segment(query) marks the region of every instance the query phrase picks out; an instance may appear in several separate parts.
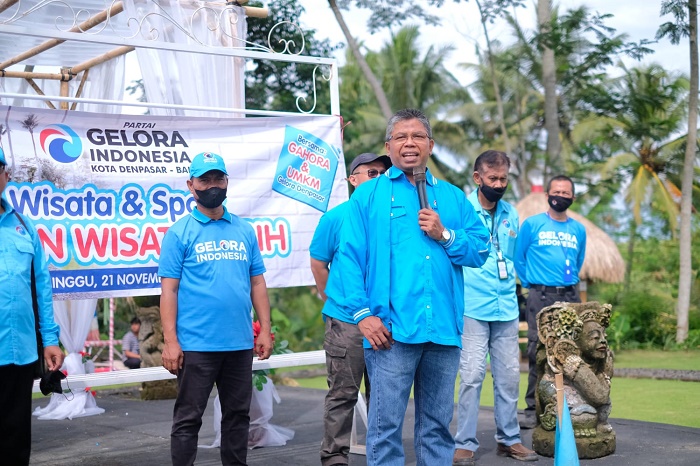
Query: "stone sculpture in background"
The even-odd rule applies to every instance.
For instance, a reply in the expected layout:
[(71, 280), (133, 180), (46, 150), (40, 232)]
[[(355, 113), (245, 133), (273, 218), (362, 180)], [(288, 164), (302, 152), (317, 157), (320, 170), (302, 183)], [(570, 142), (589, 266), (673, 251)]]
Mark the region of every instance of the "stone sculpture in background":
[[(135, 311), (136, 316), (141, 320), (141, 326), (139, 334), (140, 354), (142, 359), (142, 363), (141, 367), (162, 367), (163, 334), (159, 308), (157, 305), (150, 307), (137, 307)], [(175, 379), (156, 381), (146, 382), (142, 383), (141, 398), (145, 400), (166, 399), (172, 399), (177, 397), (177, 380)]]
[(543, 309), (537, 316), (538, 334), (537, 370), (538, 375), (537, 392), (537, 408), (538, 425), (533, 433), (533, 448), (540, 455), (553, 457), (557, 410), (554, 378), (556, 373), (564, 373), (564, 389), (569, 407), (579, 458), (598, 458), (614, 453), (616, 446), (616, 435), (608, 421), (611, 408), (610, 392), (613, 373), (613, 355), (607, 344), (606, 331), (610, 321), (611, 305), (594, 302), (579, 304), (559, 302)]

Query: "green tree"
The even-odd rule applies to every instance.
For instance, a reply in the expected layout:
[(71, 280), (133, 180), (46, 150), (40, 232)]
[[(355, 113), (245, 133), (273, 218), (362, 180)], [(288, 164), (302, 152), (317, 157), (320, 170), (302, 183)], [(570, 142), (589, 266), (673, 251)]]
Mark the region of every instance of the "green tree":
[[(412, 107), (422, 109), (430, 119), (435, 140), (446, 147), (461, 147), (463, 137), (460, 127), (442, 118), (443, 111), (458, 102), (469, 98), (467, 94), (453, 75), (446, 70), (445, 63), (453, 48), (449, 45), (439, 47), (431, 46), (424, 53), (420, 52), (420, 34), (418, 26), (405, 26), (395, 33), (379, 52), (370, 51), (366, 55), (366, 61), (380, 81), (393, 109)], [(386, 120), (352, 55), (348, 54), (346, 64), (341, 70), (341, 105), (345, 119), (353, 123), (344, 129), (345, 151), (349, 159), (362, 152), (384, 153), (384, 145)], [(440, 170), (429, 160), (429, 168), (441, 177)]]
[[(321, 68), (315, 71), (316, 65), (264, 60), (255, 60), (250, 62), (246, 72), (246, 107), (250, 108), (297, 112), (298, 96), (308, 97), (306, 101), (299, 101), (299, 106), (305, 111), (310, 111), (315, 88), (316, 96), (316, 112), (330, 113), (330, 92), (328, 84), (321, 80), (321, 73), (327, 74), (330, 70)], [(270, 15), (266, 18), (247, 18), (248, 26), (247, 41), (254, 44), (268, 46), (268, 34), (273, 33), (272, 42), (281, 39), (294, 42), (294, 52), (298, 51), (304, 42), (303, 55), (330, 57), (339, 46), (332, 44), (328, 39), (320, 40), (315, 38), (316, 31), (312, 28), (302, 31), (294, 24), (306, 11), (296, 0), (272, 0), (269, 4)], [(258, 2), (251, 2), (250, 6), (263, 6)]]
[[(466, 137), (471, 156), (475, 156), (487, 149), (497, 149), (506, 151), (511, 158), (516, 199), (525, 195), (530, 191), (529, 171), (536, 167), (537, 159), (530, 155), (538, 152), (539, 136), (542, 130), (541, 125), (542, 94), (529, 78), (521, 73), (519, 49), (516, 45), (502, 50), (497, 43), (493, 43), (489, 55), (490, 59), (479, 52), (479, 63), (465, 63), (460, 66), (473, 72), (477, 77), (469, 87), (469, 91), (474, 100), (453, 109), (451, 115), (459, 119)], [(468, 174), (471, 179), (471, 166)], [(500, 92), (500, 98), (495, 97)]]
[[(571, 138), (573, 130), (591, 105), (590, 100), (604, 98), (598, 93), (599, 88), (608, 78), (605, 69), (615, 64), (617, 56), (624, 55), (638, 58), (652, 51), (646, 47), (648, 41), (631, 42), (625, 34), (618, 34), (604, 23), (611, 15), (593, 13), (583, 7), (566, 11), (561, 15), (557, 8), (553, 10), (550, 22), (545, 29), (534, 33), (522, 28), (512, 16), (507, 17), (517, 41), (512, 53), (512, 69), (517, 68), (522, 76), (541, 92), (543, 97), (539, 115), (541, 130), (546, 130), (548, 137), (550, 129), (546, 122), (545, 84), (543, 80), (544, 68), (541, 50), (546, 49), (555, 51), (555, 72), (558, 130), (557, 138), (562, 142), (560, 151), (554, 143), (550, 143), (550, 154), (542, 150), (532, 154), (533, 158), (544, 152), (545, 156), (540, 168), (547, 179), (553, 170), (575, 171), (571, 165), (572, 155), (579, 149)], [(557, 150), (562, 160), (550, 160)]]
[(677, 332), (676, 339), (679, 344), (688, 337), (689, 323), (689, 311), (692, 282), (691, 239), (691, 215), (697, 152), (698, 88), (699, 72), (698, 68), (697, 17), (697, 0), (667, 0), (662, 3), (661, 15), (673, 14), (676, 22), (663, 24), (657, 34), (657, 38), (669, 36), (673, 44), (679, 44), (681, 37), (688, 37), (690, 52), (690, 89), (688, 103), (688, 123), (687, 142), (685, 150), (681, 191), (680, 228), (680, 272), (678, 288), (678, 297), (676, 310), (677, 316)]
[(622, 175), (628, 182), (626, 198), (632, 208), (633, 218), (630, 222), (626, 284), (628, 290), (634, 253), (634, 244), (643, 209), (652, 209), (662, 215), (668, 223), (672, 232), (676, 230), (678, 207), (675, 198), (681, 192), (677, 187), (678, 179), (682, 172), (681, 155), (685, 145), (686, 136), (677, 136), (686, 121), (688, 82), (685, 77), (667, 72), (657, 64), (645, 67), (626, 69), (624, 75), (607, 83), (599, 88), (600, 95), (598, 99), (592, 99), (598, 105), (593, 116), (579, 124), (575, 138), (587, 138), (591, 133), (605, 139), (616, 152), (603, 164), (601, 172), (604, 180), (616, 175)]

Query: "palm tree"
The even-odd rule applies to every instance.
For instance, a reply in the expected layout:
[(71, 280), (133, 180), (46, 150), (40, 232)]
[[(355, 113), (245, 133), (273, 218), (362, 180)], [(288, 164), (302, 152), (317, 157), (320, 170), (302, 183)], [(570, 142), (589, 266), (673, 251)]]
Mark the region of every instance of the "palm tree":
[(682, 161), (687, 135), (679, 136), (686, 121), (687, 110), (688, 80), (683, 76), (669, 73), (658, 65), (650, 65), (646, 67), (628, 69), (624, 68), (624, 75), (611, 81), (600, 89), (601, 94), (595, 114), (578, 125), (572, 136), (574, 140), (583, 140), (594, 134), (602, 137), (618, 150), (603, 164), (601, 172), (604, 179), (621, 174), (628, 175), (627, 201), (631, 204), (633, 216), (630, 226), (628, 249), (629, 254), (626, 284), (628, 289), (637, 227), (641, 222), (642, 209), (652, 209), (664, 217), (675, 235), (679, 213), (678, 202), (680, 195), (678, 180), (683, 170)]
[[(561, 165), (560, 160), (561, 147), (559, 127), (560, 125), (558, 107), (556, 72), (555, 54), (553, 49), (544, 41), (540, 43), (542, 70), (542, 81), (544, 89), (544, 123), (547, 133), (546, 152), (548, 161), (554, 169), (559, 169)], [(537, 0), (537, 17), (541, 34), (548, 34), (551, 30), (552, 15), (551, 0)]]
[(539, 141), (542, 128), (540, 124), (543, 97), (531, 80), (521, 72), (520, 59), (517, 46), (501, 50), (497, 43), (493, 43), (490, 51), (479, 55), (480, 62), (476, 64), (464, 63), (459, 65), (471, 71), (476, 75), (476, 80), (468, 87), (476, 102), (468, 102), (454, 109), (450, 115), (458, 117), (469, 140), (473, 141), (472, 157), (488, 149), (496, 149), (506, 151), (511, 159), (516, 199), (526, 195), (530, 189), (529, 172), (536, 167)]
[(675, 16), (676, 22), (663, 24), (657, 33), (657, 39), (670, 35), (671, 43), (678, 44), (683, 36), (687, 36), (689, 40), (690, 56), (690, 89), (688, 103), (688, 125), (687, 142), (685, 150), (682, 183), (680, 223), (679, 272), (678, 297), (676, 309), (677, 317), (677, 330), (676, 341), (681, 344), (688, 337), (689, 323), (689, 309), (693, 276), (691, 246), (691, 219), (695, 169), (697, 157), (697, 131), (698, 109), (699, 67), (698, 61), (697, 0), (689, 0), (685, 3), (678, 0), (667, 0), (662, 3), (661, 11), (662, 15), (671, 13)]
[[(458, 126), (442, 118), (443, 111), (453, 105), (468, 98), (468, 94), (463, 90), (456, 79), (445, 68), (444, 64), (453, 46), (430, 47), (421, 55), (419, 43), (420, 35), (418, 26), (406, 26), (395, 33), (379, 52), (367, 52), (365, 60), (379, 80), (392, 108), (420, 108), (430, 119), (436, 141), (440, 144), (450, 148), (464, 146), (463, 134)], [(341, 69), (341, 104), (344, 116), (353, 123), (345, 128), (346, 154), (353, 155), (367, 151), (382, 153), (384, 149), (384, 131), (386, 120), (374, 97), (373, 93), (352, 55), (348, 53), (346, 65)], [(437, 176), (441, 176), (438, 167), (429, 160), (429, 167)]]
[(35, 114), (29, 114), (24, 120), (20, 121), (21, 126), (29, 132), (32, 141), (34, 152), (36, 164), (36, 170), (34, 179), (41, 181), (42, 179), (42, 167), (37, 154), (35, 141), (34, 138), (34, 129), (38, 126), (39, 122)]
[[(533, 148), (532, 156), (545, 155), (537, 164), (545, 178), (555, 170), (565, 170), (570, 173), (577, 168), (571, 157), (580, 149), (570, 136), (584, 115), (582, 109), (591, 107), (590, 101), (592, 93), (602, 99), (606, 97), (595, 92), (607, 78), (605, 69), (615, 63), (616, 56), (622, 53), (639, 55), (649, 50), (640, 45), (629, 43), (625, 34), (619, 34), (604, 25), (604, 17), (581, 6), (561, 14), (556, 7), (551, 14), (551, 21), (545, 24), (544, 30), (533, 32), (522, 28), (512, 15), (506, 18), (512, 29), (516, 42), (509, 53), (511, 57), (503, 67), (518, 76), (541, 94), (541, 103), (538, 115), (541, 134), (536, 135), (538, 140), (547, 141), (546, 148)], [(545, 91), (547, 84), (544, 79), (546, 65), (543, 60), (544, 49), (555, 50), (554, 76), (557, 117), (548, 116), (551, 105), (551, 95)], [(556, 137), (560, 143), (558, 149), (556, 143), (551, 136)], [(558, 120), (556, 128), (551, 123)]]

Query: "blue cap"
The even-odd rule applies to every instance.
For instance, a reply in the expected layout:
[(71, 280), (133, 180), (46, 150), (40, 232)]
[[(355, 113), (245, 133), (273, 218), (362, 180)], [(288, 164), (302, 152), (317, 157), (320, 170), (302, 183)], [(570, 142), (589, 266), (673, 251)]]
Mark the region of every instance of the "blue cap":
[(0, 150), (0, 165), (7, 165), (3, 149), (1, 147)]
[(190, 167), (190, 177), (199, 177), (212, 170), (218, 170), (228, 175), (223, 158), (219, 155), (209, 152), (204, 152), (195, 156)]

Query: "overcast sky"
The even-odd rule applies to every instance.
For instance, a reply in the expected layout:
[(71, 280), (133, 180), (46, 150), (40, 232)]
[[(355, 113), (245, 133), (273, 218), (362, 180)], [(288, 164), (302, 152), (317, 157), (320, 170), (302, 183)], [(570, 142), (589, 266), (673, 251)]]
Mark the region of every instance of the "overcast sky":
[[(483, 35), (475, 0), (457, 3), (447, 0), (442, 8), (435, 9), (434, 13), (443, 19), (440, 27), (423, 27), (420, 32), (426, 47), (431, 44), (440, 45), (452, 44), (456, 47), (447, 67), (464, 84), (469, 84), (472, 78), (458, 67), (458, 63), (476, 62), (475, 43), (484, 44)], [(606, 21), (607, 25), (616, 29), (618, 33), (626, 33), (630, 40), (653, 39), (660, 24), (672, 20), (670, 16), (660, 17), (660, 0), (559, 0), (560, 13), (584, 5), (593, 11), (615, 15)], [(346, 42), (328, 4), (327, 0), (299, 0), (306, 10), (300, 21), (301, 26), (317, 29), (319, 37), (329, 37), (335, 42)], [(646, 57), (643, 62), (657, 62), (667, 69), (687, 72), (689, 59), (687, 41), (673, 46), (668, 40), (663, 40), (651, 46), (656, 52)], [(369, 13), (364, 10), (350, 10), (343, 14), (354, 36), (360, 39), (372, 50), (379, 50), (389, 37), (388, 31), (370, 35), (365, 24)], [(533, 28), (536, 15), (535, 6), (536, 0), (530, 0), (527, 8), (517, 8), (516, 13), (519, 21), (524, 27)], [(504, 43), (512, 43), (512, 37), (504, 22), (500, 21), (489, 27), (490, 35)], [(625, 59), (628, 66), (635, 66), (636, 61)], [(337, 58), (343, 61), (342, 51)]]

